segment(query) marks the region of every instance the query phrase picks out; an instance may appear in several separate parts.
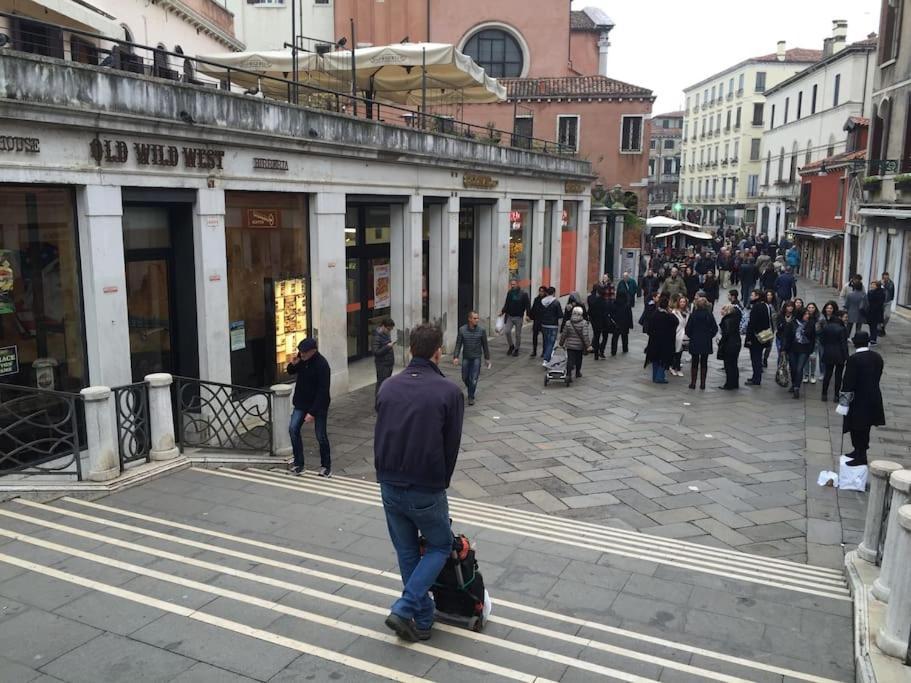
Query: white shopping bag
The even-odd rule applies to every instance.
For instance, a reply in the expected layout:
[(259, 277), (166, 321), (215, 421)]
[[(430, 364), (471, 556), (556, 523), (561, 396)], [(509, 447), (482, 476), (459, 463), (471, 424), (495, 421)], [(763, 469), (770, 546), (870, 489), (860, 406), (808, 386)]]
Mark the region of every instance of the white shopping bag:
[(495, 326), (495, 332), (498, 336), (500, 334), (504, 331), (505, 325), (505, 316), (500, 316), (496, 319)]
[(839, 487), (839, 477), (835, 472), (824, 470), (818, 475), (817, 484), (820, 486)]
[(868, 468), (866, 465), (852, 466), (847, 465), (849, 458), (843, 454), (840, 458), (840, 463), (838, 479), (838, 485), (842, 490), (865, 491), (868, 474)]
[(489, 593), (485, 587), (484, 594), (484, 605), (482, 615), (485, 622), (489, 619), (492, 609), (493, 604), (491, 599)]

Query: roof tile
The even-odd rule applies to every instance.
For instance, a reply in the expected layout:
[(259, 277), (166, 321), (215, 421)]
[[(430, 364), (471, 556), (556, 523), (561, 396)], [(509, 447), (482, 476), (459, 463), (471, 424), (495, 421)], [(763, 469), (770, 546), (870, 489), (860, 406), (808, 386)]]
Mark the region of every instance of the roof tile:
[(579, 77), (535, 78), (501, 78), (497, 80), (507, 88), (508, 97), (524, 99), (532, 98), (539, 99), (566, 97), (649, 97), (653, 94), (651, 90), (603, 76), (583, 76)]

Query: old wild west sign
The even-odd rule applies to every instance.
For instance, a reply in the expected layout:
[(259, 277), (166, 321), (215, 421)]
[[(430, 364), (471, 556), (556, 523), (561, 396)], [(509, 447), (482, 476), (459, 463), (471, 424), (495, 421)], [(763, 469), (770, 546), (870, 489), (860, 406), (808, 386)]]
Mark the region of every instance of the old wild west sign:
[(281, 213), (280, 209), (267, 209), (251, 208), (246, 210), (246, 227), (253, 228), (276, 228), (281, 227)]

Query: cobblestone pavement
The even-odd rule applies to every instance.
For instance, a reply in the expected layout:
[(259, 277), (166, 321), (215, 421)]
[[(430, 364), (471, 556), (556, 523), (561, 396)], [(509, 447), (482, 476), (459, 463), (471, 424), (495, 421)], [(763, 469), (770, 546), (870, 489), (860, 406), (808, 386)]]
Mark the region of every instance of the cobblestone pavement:
[[(864, 495), (817, 487), (816, 480), (820, 470), (837, 470), (841, 443), (841, 421), (831, 404), (820, 401), (820, 384), (808, 385), (797, 402), (768, 375), (762, 386), (728, 393), (714, 388), (722, 382), (721, 363), (711, 358), (707, 391), (688, 390), (689, 368), (684, 366), (685, 378), (670, 377), (669, 385), (654, 385), (643, 366), (645, 337), (636, 329), (630, 336), (630, 353), (603, 361), (584, 360), (583, 378), (571, 386), (544, 386), (540, 360), (529, 358), (528, 328), (519, 358), (506, 357), (504, 339), (492, 340), (493, 370), (483, 372), (476, 406), (467, 409), (461, 452), (452, 491), (466, 498), (753, 553), (831, 567), (841, 567), (844, 550), (859, 542), (864, 512)], [(911, 463), (908, 430), (911, 420), (911, 324), (895, 315), (878, 350), (885, 358), (884, 392), (888, 426), (874, 431), (870, 458), (888, 457)], [(373, 435), (372, 386), (333, 401), (330, 424), (336, 472), (359, 477), (373, 477)], [(800, 296), (821, 305), (837, 293), (800, 282)], [(741, 381), (749, 376), (749, 353), (745, 349), (740, 357)], [(458, 369), (444, 364), (444, 371), (458, 382)]]
[(841, 572), (664, 539), (452, 497), (449, 505), (456, 529), (473, 539), (495, 609), (482, 634), (437, 622), (431, 640), (415, 645), (402, 644), (382, 624), (401, 586), (375, 483), (337, 476), (329, 480), (258, 468), (217, 470), (184, 470), (93, 502), (65, 498), (46, 504), (18, 500), (0, 504), (0, 679), (5, 683), (116, 683), (146, 681), (189, 683), (397, 680), (459, 683), (619, 681), (821, 683), (853, 681), (852, 606)]

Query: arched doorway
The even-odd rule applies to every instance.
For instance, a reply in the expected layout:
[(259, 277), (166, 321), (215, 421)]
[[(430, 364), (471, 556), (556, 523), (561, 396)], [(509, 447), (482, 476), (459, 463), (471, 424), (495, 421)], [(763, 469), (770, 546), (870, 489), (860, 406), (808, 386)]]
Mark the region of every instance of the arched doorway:
[(770, 209), (767, 205), (763, 207), (761, 213), (761, 220), (760, 224), (761, 228), (761, 231), (768, 234), (769, 230)]

